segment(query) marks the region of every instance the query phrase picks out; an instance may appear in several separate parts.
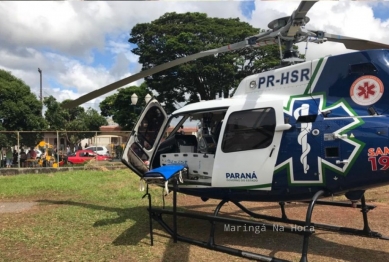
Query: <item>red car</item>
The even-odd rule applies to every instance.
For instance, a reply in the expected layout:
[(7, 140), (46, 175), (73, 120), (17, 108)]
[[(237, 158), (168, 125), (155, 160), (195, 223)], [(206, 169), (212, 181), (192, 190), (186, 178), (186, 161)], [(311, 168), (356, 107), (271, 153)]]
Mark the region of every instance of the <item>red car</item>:
[(92, 159), (96, 159), (98, 161), (112, 160), (111, 159), (110, 157), (97, 154), (94, 151), (90, 150), (80, 150), (76, 152), (69, 155), (67, 161), (68, 163), (73, 164), (82, 164)]

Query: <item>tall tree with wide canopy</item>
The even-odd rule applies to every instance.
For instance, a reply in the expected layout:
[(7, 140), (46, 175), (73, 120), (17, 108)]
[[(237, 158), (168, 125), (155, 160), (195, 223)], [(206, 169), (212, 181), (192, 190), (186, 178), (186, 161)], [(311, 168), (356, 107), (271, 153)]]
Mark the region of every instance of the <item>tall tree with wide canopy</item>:
[[(73, 145), (79, 143), (82, 139), (94, 137), (95, 133), (91, 132), (84, 132), (87, 131), (98, 131), (101, 126), (108, 124), (106, 119), (102, 116), (94, 109), (90, 108), (86, 110), (82, 107), (79, 106), (75, 108), (69, 109), (64, 109), (62, 105), (66, 103), (71, 100), (65, 100), (61, 103), (56, 101), (56, 99), (52, 96), (51, 96), (44, 99), (44, 103), (47, 109), (45, 113), (45, 117), (49, 125), (48, 130), (55, 131), (61, 131), (60, 135), (66, 139), (68, 144), (70, 144), (73, 149)], [(78, 131), (76, 132), (68, 132), (70, 131)]]
[[(17, 78), (7, 71), (0, 69), (0, 131), (40, 131), (46, 128), (46, 122), (42, 115), (42, 106), (36, 95), (32, 93), (30, 87), (25, 84), (22, 80)], [(35, 132), (25, 133), (21, 132), (19, 137), (20, 141), (20, 146), (34, 146), (42, 139), (43, 135), (41, 132)], [(17, 133), (0, 133), (0, 146), (12, 146), (17, 145)]]
[[(122, 130), (132, 130), (136, 120), (139, 115), (140, 111), (145, 105), (145, 101), (144, 99), (148, 92), (147, 85), (144, 83), (139, 86), (131, 86), (124, 88), (119, 89), (117, 93), (107, 97), (100, 103), (101, 115), (108, 117), (112, 116), (113, 121), (121, 126)], [(138, 101), (137, 105), (131, 105), (131, 96), (135, 93), (138, 97)]]
[[(215, 99), (217, 94), (223, 94), (226, 98), (245, 76), (270, 69), (278, 65), (280, 60), (278, 45), (273, 45), (255, 49), (235, 51), (206, 57), (184, 64), (180, 65), (145, 78), (148, 87), (158, 93), (158, 100), (167, 104), (165, 108), (168, 113), (175, 109), (178, 103)], [(131, 31), (129, 42), (138, 45), (131, 51), (139, 57), (139, 62), (143, 65), (142, 70), (146, 70), (158, 65), (199, 52), (219, 47), (244, 40), (246, 37), (258, 34), (260, 30), (238, 19), (211, 18), (202, 13), (191, 13), (179, 14), (174, 12), (167, 13), (151, 23), (137, 24)]]

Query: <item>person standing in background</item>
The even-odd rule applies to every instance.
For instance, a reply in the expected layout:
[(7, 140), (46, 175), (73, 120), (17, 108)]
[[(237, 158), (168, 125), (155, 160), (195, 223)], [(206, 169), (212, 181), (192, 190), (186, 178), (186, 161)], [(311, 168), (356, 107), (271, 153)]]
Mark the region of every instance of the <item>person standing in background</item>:
[(22, 167), (26, 167), (27, 154), (26, 153), (23, 149), (21, 149), (20, 158), (20, 166)]
[(18, 151), (15, 149), (13, 153), (13, 163), (14, 165), (18, 165), (19, 157)]
[(7, 146), (6, 153), (6, 168), (10, 168), (12, 166), (13, 156), (12, 149), (8, 147)]

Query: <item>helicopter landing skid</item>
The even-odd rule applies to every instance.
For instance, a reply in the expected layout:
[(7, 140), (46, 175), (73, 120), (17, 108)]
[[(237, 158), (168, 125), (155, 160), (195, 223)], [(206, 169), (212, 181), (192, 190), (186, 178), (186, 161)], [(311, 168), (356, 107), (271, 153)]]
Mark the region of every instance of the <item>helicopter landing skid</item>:
[[(381, 239), (384, 240), (389, 240), (389, 236), (383, 236), (381, 233), (373, 231), (369, 228), (367, 213), (371, 210), (375, 208), (377, 206), (366, 205), (365, 195), (362, 195), (361, 200), (361, 204), (355, 205), (356, 208), (360, 208), (362, 213), (363, 219), (363, 228), (362, 230), (353, 228), (334, 226), (330, 225), (316, 224), (318, 229), (319, 228), (324, 230), (335, 231), (336, 231), (362, 236)], [(317, 204), (328, 205), (332, 205), (346, 207), (353, 207), (349, 205), (349, 204), (337, 202), (319, 201), (317, 202), (321, 202)]]
[[(276, 262), (287, 262), (287, 260), (280, 259), (264, 255), (241, 250), (216, 244), (215, 241), (215, 237), (216, 223), (224, 223), (224, 225), (236, 225), (258, 227), (264, 227), (268, 229), (274, 230), (274, 224), (268, 224), (260, 222), (256, 222), (249, 220), (245, 220), (222, 217), (218, 216), (220, 209), (229, 200), (222, 200), (216, 208), (213, 215), (204, 215), (179, 211), (177, 211), (177, 201), (178, 181), (173, 180), (173, 205), (173, 209), (169, 210), (160, 208), (153, 208), (151, 204), (151, 195), (147, 192), (149, 205), (148, 209), (150, 222), (150, 235), (151, 245), (153, 245), (153, 231), (152, 220), (156, 221), (163, 227), (165, 231), (173, 237), (175, 244), (178, 240), (180, 241), (192, 244), (209, 249), (229, 254), (259, 261)], [(209, 238), (207, 242), (198, 240), (180, 235), (177, 233), (177, 217), (184, 217), (210, 221), (211, 225)], [(303, 243), (302, 254), (300, 262), (308, 262), (307, 258), (309, 237), (314, 233), (311, 220), (313, 209), (317, 200), (325, 191), (318, 191), (313, 197), (308, 207), (306, 215), (306, 219), (302, 228), (296, 231), (293, 227), (283, 226), (282, 232), (299, 234), (304, 236)], [(173, 215), (173, 229), (164, 221), (162, 217), (164, 215)], [(234, 203), (239, 207), (243, 207), (242, 211), (248, 210), (238, 203)]]
[[(389, 240), (389, 236), (383, 236), (381, 233), (373, 231), (369, 228), (367, 213), (371, 210), (376, 206), (366, 205), (364, 194), (361, 199), (361, 204), (356, 205), (355, 208), (360, 208), (362, 213), (363, 219), (363, 229), (359, 229), (325, 224), (315, 223), (310, 223), (315, 229), (319, 229), (327, 231), (338, 232), (361, 236), (366, 237), (376, 238), (384, 240)], [(256, 213), (249, 210), (239, 203), (237, 202), (232, 202), (243, 211), (247, 214), (254, 218), (263, 219), (269, 221), (279, 222), (301, 226), (305, 226), (305, 221), (289, 219), (286, 214), (285, 207), (285, 202), (279, 202), (281, 209), (281, 217), (270, 216)], [(345, 203), (341, 202), (317, 201), (315, 205), (328, 205), (346, 207), (351, 207), (350, 204)], [(303, 203), (310, 203), (307, 201), (303, 201)]]

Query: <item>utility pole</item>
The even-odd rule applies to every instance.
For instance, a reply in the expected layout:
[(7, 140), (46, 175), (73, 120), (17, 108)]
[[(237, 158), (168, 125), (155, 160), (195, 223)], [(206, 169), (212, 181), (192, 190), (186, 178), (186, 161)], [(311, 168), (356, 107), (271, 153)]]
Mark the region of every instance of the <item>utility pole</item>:
[(41, 106), (42, 116), (43, 114), (43, 102), (42, 87), (42, 71), (39, 67), (38, 70), (38, 71), (40, 75), (40, 98)]
[(38, 70), (38, 71), (40, 75), (40, 99), (41, 103), (43, 103), (42, 88), (42, 71), (39, 67)]

